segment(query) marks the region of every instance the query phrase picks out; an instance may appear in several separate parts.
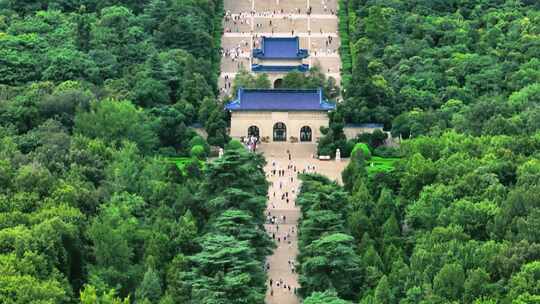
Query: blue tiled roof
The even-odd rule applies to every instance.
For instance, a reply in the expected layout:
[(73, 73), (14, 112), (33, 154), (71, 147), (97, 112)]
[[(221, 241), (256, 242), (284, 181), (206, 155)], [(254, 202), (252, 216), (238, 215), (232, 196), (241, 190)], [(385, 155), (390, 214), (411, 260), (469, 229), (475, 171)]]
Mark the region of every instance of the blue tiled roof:
[(253, 57), (261, 59), (301, 59), (309, 57), (307, 49), (299, 49), (299, 37), (262, 37), (262, 45), (261, 49), (253, 49)]
[(276, 66), (266, 65), (252, 64), (252, 72), (287, 72), (294, 71), (296, 70), (301, 72), (305, 72), (309, 71), (309, 64), (304, 64), (296, 66)]
[(324, 100), (322, 94), (322, 89), (304, 90), (270, 89), (241, 89), (238, 90), (237, 99), (226, 105), (225, 109), (232, 111), (329, 111), (335, 109), (335, 105)]

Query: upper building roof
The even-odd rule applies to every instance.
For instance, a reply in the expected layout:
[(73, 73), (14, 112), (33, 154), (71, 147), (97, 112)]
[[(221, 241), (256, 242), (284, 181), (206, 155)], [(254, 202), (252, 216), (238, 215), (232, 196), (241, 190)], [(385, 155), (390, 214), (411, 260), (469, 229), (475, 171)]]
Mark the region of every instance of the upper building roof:
[(335, 105), (323, 99), (322, 89), (302, 90), (276, 89), (241, 89), (238, 90), (237, 99), (227, 104), (225, 108), (231, 111), (329, 111), (335, 109)]
[(309, 57), (307, 49), (300, 49), (299, 44), (299, 37), (267, 37), (263, 36), (262, 38), (261, 49), (253, 49), (253, 57), (260, 59), (301, 59)]
[(266, 65), (252, 64), (252, 72), (275, 73), (285, 73), (293, 71), (305, 72), (309, 71), (309, 64), (302, 64), (294, 66), (278, 65)]

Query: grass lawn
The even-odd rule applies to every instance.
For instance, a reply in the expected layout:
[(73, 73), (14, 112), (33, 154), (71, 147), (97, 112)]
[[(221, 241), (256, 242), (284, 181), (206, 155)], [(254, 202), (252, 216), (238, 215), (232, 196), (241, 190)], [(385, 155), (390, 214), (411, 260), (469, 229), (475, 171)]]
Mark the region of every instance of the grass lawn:
[(395, 162), (399, 160), (399, 158), (386, 158), (375, 156), (373, 156), (368, 162), (367, 170), (368, 174), (372, 175), (377, 173), (384, 172), (390, 172), (394, 170), (395, 166), (394, 167)]

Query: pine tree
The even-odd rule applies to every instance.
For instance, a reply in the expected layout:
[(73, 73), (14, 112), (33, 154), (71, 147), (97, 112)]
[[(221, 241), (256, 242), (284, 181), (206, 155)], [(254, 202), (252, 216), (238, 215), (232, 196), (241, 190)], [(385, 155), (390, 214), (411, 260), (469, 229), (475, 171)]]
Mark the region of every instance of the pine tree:
[(144, 275), (143, 280), (139, 286), (136, 292), (136, 297), (137, 301), (142, 301), (145, 299), (152, 303), (157, 303), (160, 298), (162, 293), (162, 289), (159, 276), (157, 272), (153, 268), (149, 268)]
[(375, 290), (374, 297), (377, 304), (389, 304), (393, 303), (393, 296), (391, 292), (390, 286), (386, 275), (383, 275), (381, 279), (379, 281)]
[(433, 288), (435, 293), (440, 296), (452, 301), (459, 301), (463, 293), (463, 285), (465, 280), (465, 276), (463, 268), (461, 264), (455, 263), (450, 264), (445, 264), (435, 277), (433, 281)]
[(373, 211), (372, 218), (373, 222), (378, 226), (383, 225), (392, 214), (395, 214), (396, 208), (395, 209), (394, 199), (391, 191), (387, 189), (383, 189), (375, 206)]

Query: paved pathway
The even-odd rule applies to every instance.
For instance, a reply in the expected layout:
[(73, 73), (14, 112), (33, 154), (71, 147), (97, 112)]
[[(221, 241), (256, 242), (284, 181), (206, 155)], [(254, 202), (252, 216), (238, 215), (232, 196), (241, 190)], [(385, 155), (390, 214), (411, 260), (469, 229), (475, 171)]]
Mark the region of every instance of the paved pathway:
[[(293, 272), (298, 251), (297, 238), (297, 228), (298, 220), (301, 215), (299, 208), (294, 204), (300, 185), (296, 174), (303, 171), (322, 173), (333, 179), (340, 181), (341, 172), (347, 164), (346, 160), (341, 162), (331, 161), (318, 161), (311, 156), (317, 148), (314, 144), (271, 143), (273, 144), (262, 144), (258, 149), (266, 156), (267, 164), (265, 170), (268, 179), (271, 183), (269, 190), (269, 200), (267, 206), (267, 216), (275, 217), (275, 224), (267, 224), (265, 227), (270, 236), (275, 238), (277, 248), (272, 255), (266, 259), (270, 267), (268, 272), (269, 286), (266, 300), (266, 304), (298, 304), (299, 300), (293, 291), (299, 286), (297, 273)], [(273, 175), (273, 170), (285, 170), (285, 175), (280, 177), (277, 172)], [(282, 196), (288, 194), (289, 203), (286, 198), (282, 200)], [(289, 161), (287, 150), (292, 155)], [(308, 165), (315, 168), (307, 170)], [(282, 220), (285, 215), (285, 221)], [(269, 284), (272, 279), (272, 285)]]

